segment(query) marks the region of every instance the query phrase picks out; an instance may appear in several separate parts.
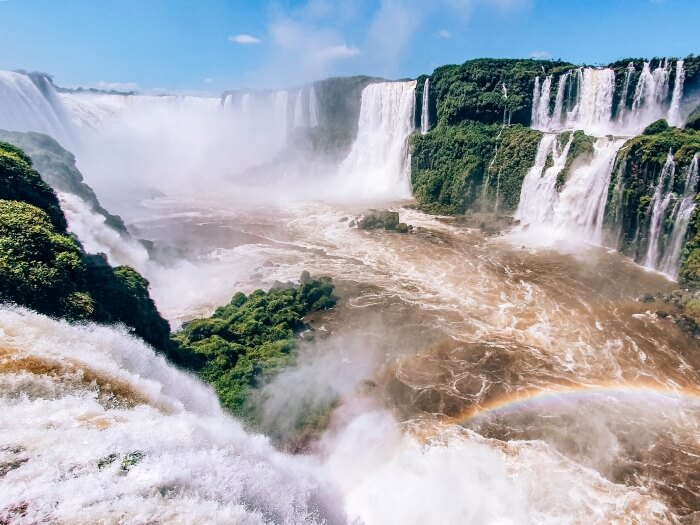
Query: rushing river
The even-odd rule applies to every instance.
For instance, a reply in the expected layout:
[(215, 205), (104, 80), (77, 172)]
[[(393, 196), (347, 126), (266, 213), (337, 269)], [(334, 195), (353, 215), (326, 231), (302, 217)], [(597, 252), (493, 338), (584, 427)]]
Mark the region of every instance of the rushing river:
[[(140, 235), (186, 256), (188, 261), (150, 269), (154, 295), (164, 314), (176, 323), (198, 315), (206, 315), (235, 293), (297, 279), (303, 270), (334, 277), (340, 299), (337, 309), (314, 320), (315, 328), (331, 335), (302, 348), (301, 363), (268, 386), (268, 426), (282, 430), (294, 412), (338, 396), (341, 400), (328, 433), (307, 452), (322, 478), (333, 478), (349, 515), (374, 523), (393, 522), (405, 512), (404, 522), (422, 523), (427, 515), (442, 522), (505, 523), (694, 523), (700, 503), (700, 416), (698, 343), (673, 322), (673, 308), (637, 301), (644, 294), (673, 290), (674, 283), (612, 252), (589, 245), (538, 246), (522, 233), (488, 236), (453, 219), (434, 217), (400, 207), (401, 219), (415, 227), (410, 235), (350, 228), (349, 221), (364, 208), (319, 204), (245, 209), (205, 200), (154, 200), (131, 220)], [(218, 473), (203, 467), (200, 475), (217, 480)], [(135, 410), (149, 410), (134, 400)], [(299, 517), (292, 513), (284, 516), (293, 522)]]

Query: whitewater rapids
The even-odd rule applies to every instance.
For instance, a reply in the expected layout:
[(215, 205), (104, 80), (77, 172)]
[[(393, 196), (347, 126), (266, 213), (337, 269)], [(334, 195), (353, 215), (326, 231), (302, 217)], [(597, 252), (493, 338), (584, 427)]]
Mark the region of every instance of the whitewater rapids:
[[(302, 269), (334, 276), (342, 302), (318, 322), (333, 335), (303, 350), (301, 363), (269, 385), (270, 405), (265, 407), (273, 425), (311, 399), (338, 395), (342, 401), (328, 431), (306, 456), (289, 456), (275, 451), (265, 438), (252, 435), (219, 409), (211, 390), (167, 365), (142, 344), (111, 328), (73, 327), (21, 310), (1, 310), (3, 407), (0, 418), (4, 465), (12, 467), (0, 481), (0, 509), (72, 523), (103, 517), (109, 522), (170, 521), (265, 522), (452, 523), (665, 523), (692, 522), (697, 503), (700, 409), (694, 385), (698, 384), (697, 344), (672, 322), (634, 300), (642, 292), (669, 290), (673, 283), (595, 246), (569, 254), (514, 246), (508, 238), (487, 237), (456, 222), (401, 209), (402, 218), (418, 229), (413, 235), (358, 231), (340, 220), (357, 211), (316, 204), (276, 209), (231, 209), (210, 201), (152, 202), (150, 212), (134, 224), (159, 242), (190, 239), (191, 267), (166, 269), (154, 294), (172, 320), (208, 313), (238, 289), (249, 290), (297, 278)], [(135, 451), (143, 456), (131, 467), (127, 460)], [(177, 291), (165, 290), (168, 282), (180, 282)], [(113, 453), (117, 457), (105, 467), (98, 466)]]

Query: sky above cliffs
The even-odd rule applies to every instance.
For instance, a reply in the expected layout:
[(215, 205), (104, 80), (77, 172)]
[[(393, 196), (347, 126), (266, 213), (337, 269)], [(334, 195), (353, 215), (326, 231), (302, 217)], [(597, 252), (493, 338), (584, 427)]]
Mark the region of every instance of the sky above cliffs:
[(577, 63), (599, 64), (627, 57), (680, 56), (700, 52), (697, 22), (700, 18), (700, 0), (359, 0), (355, 1), (323, 0), (0, 0), (0, 69), (50, 72), (58, 85), (216, 94), (228, 88), (288, 86), (330, 76), (364, 74), (393, 78), (414, 77), (431, 71), (437, 66), (481, 57), (560, 58)]

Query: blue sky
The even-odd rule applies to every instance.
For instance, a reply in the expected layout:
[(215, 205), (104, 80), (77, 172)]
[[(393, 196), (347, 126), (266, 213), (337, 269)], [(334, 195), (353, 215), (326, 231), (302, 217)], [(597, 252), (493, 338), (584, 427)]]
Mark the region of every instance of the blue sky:
[(391, 78), (414, 77), (439, 65), (480, 57), (550, 57), (591, 64), (604, 63), (630, 56), (682, 56), (700, 52), (700, 33), (696, 30), (700, 14), (700, 0), (299, 0), (253, 1), (231, 0), (0, 0), (0, 69), (40, 70), (53, 74), (58, 85), (75, 86), (121, 87), (215, 94), (229, 88), (286, 86), (333, 75), (367, 74)]

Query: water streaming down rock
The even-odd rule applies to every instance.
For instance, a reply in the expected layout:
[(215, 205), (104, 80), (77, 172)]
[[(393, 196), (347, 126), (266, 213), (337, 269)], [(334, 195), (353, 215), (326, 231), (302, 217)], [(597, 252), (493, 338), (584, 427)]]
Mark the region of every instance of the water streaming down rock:
[(540, 85), (540, 76), (536, 77), (535, 82), (535, 86), (533, 94), (532, 117), (532, 127), (539, 129), (547, 129), (550, 121), (550, 100), (552, 76), (550, 75), (545, 77), (544, 81)]
[(311, 127), (316, 127), (320, 125), (320, 115), (317, 97), (315, 87), (311, 86), (309, 93), (309, 122)]
[(112, 266), (129, 265), (142, 273), (146, 273), (149, 257), (146, 249), (127, 234), (118, 232), (106, 224), (106, 218), (92, 209), (88, 203), (76, 195), (64, 192), (58, 192), (61, 208), (68, 222), (69, 230), (76, 235), (83, 245), (86, 251), (90, 253), (102, 253), (106, 255), (109, 262)]
[(601, 244), (603, 240), (603, 222), (610, 180), (617, 153), (624, 143), (624, 140), (604, 137), (595, 140), (593, 158), (590, 163), (579, 166), (573, 170), (562, 191), (554, 212), (553, 223), (559, 228), (566, 232), (580, 235), (583, 239), (596, 244)]
[[(562, 146), (556, 134), (545, 134), (542, 138), (539, 145), (534, 166), (528, 171), (523, 182), (519, 204), (515, 217), (526, 225), (539, 225), (546, 224), (552, 217), (559, 195), (557, 191), (557, 179), (564, 167), (574, 135), (570, 134), (566, 144)], [(552, 158), (552, 165), (545, 170), (548, 158)]]
[(580, 68), (566, 72), (559, 77), (554, 107), (550, 110), (551, 76), (546, 77), (544, 83), (537, 76), (533, 90), (532, 127), (545, 131), (561, 131), (567, 129), (579, 129), (598, 136), (609, 134), (630, 135), (638, 134), (649, 124), (658, 118), (667, 118), (672, 125), (682, 125), (680, 111), (683, 95), (684, 72), (683, 59), (676, 62), (676, 77), (672, 96), (669, 91), (670, 83), (670, 63), (666, 58), (653, 71), (649, 62), (645, 62), (635, 86), (631, 106), (627, 105), (635, 71), (634, 63), (630, 62), (626, 69), (620, 99), (616, 108), (614, 107), (615, 73), (612, 68)]
[(357, 137), (348, 156), (342, 163), (339, 170), (343, 184), (367, 196), (379, 196), (399, 198), (407, 198), (411, 196), (408, 139), (415, 128), (414, 119), (415, 93), (416, 80), (406, 82), (388, 82), (372, 84), (363, 89)]
[(666, 245), (659, 267), (660, 271), (675, 279), (678, 275), (681, 256), (690, 220), (695, 209), (696, 205), (695, 199), (697, 192), (698, 180), (699, 176), (698, 169), (698, 154), (696, 154), (691, 162), (684, 185), (684, 191), (682, 197), (677, 201), (672, 215), (673, 221), (673, 228), (669, 240)]
[(673, 155), (670, 150), (666, 161), (656, 182), (653, 196), (649, 206), (651, 213), (649, 227), (647, 251), (644, 264), (647, 268), (656, 269), (659, 261), (659, 242), (661, 235), (666, 213), (672, 196), (671, 190), (675, 173), (675, 163)]
[(676, 62), (674, 86), (672, 94), (671, 104), (669, 109), (668, 120), (669, 124), (673, 126), (679, 126), (683, 124), (683, 120), (680, 112), (681, 100), (682, 100), (685, 77), (684, 60), (679, 60)]
[(60, 99), (53, 86), (47, 78), (42, 76), (30, 76), (23, 73), (0, 71), (0, 128), (12, 131), (31, 131), (49, 134), (65, 146), (73, 146), (73, 130)]
[[(594, 145), (594, 152), (590, 162), (575, 167), (559, 193), (557, 189), (557, 179), (565, 165), (573, 137), (570, 136), (566, 145), (561, 147), (556, 134), (545, 134), (541, 140), (533, 167), (528, 171), (522, 187), (519, 207), (515, 215), (523, 224), (544, 227), (554, 234), (554, 239), (563, 238), (578, 239), (600, 244), (602, 240), (603, 219), (607, 200), (609, 182), (617, 152), (624, 145), (624, 140), (617, 140), (604, 137), (598, 139)], [(552, 158), (552, 165), (542, 174), (550, 154)]]
[(421, 113), (421, 134), (425, 135), (428, 133), (430, 125), (429, 118), (430, 120), (429, 107), (429, 82), (430, 80), (428, 76), (425, 81), (423, 88), (422, 100)]

